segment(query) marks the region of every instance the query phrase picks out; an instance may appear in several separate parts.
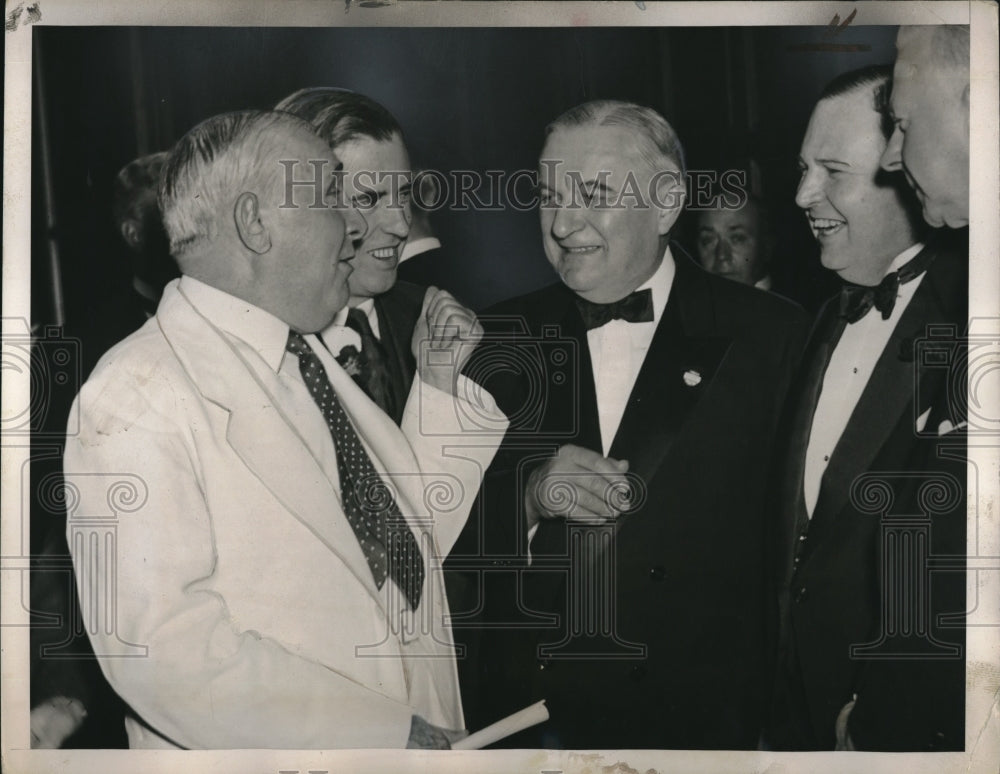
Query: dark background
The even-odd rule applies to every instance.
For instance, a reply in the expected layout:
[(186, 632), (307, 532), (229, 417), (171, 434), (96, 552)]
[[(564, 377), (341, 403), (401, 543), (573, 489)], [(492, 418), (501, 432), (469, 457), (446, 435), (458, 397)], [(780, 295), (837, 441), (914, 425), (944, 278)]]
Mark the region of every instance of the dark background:
[[(819, 265), (817, 248), (793, 200), (798, 177), (796, 158), (809, 113), (823, 85), (837, 74), (866, 64), (892, 62), (896, 27), (794, 28), (303, 29), (39, 27), (33, 29), (32, 326), (36, 334), (57, 323), (61, 339), (74, 341), (79, 378), (85, 378), (103, 352), (142, 322), (132, 294), (128, 254), (111, 218), (111, 185), (119, 169), (137, 156), (168, 148), (196, 122), (226, 110), (269, 107), (299, 87), (319, 85), (343, 86), (372, 96), (396, 115), (404, 129), (414, 163), (437, 170), (535, 169), (544, 127), (563, 110), (591, 98), (617, 98), (641, 102), (660, 110), (676, 129), (686, 149), (689, 169), (748, 171), (751, 189), (768, 202), (778, 240), (772, 275), (788, 295), (812, 312), (837, 285)], [(537, 212), (439, 212), (433, 220), (448, 253), (449, 289), (476, 309), (555, 280), (542, 251)], [(92, 661), (37, 659), (39, 645), (66, 637), (64, 617), (61, 628), (35, 627), (32, 702), (73, 689), (85, 693), (91, 715), (70, 746), (112, 746), (124, 743), (119, 717)], [(36, 482), (59, 466), (62, 433), (74, 388), (51, 392), (42, 384), (44, 408), (34, 423), (32, 476)], [(32, 494), (32, 553), (64, 556), (64, 513)], [(73, 591), (57, 561), (47, 583), (32, 581), (32, 611), (66, 614)], [(70, 652), (87, 646), (78, 629)]]
[[(56, 322), (43, 214), (46, 186), (50, 184), (64, 300), (65, 331), (83, 338), (85, 373), (107, 347), (131, 331), (121, 310), (129, 294), (130, 273), (125, 248), (110, 218), (111, 183), (119, 169), (138, 155), (166, 149), (198, 121), (227, 110), (269, 107), (303, 85), (338, 85), (365, 93), (391, 109), (403, 127), (415, 162), (438, 170), (535, 169), (544, 126), (567, 108), (585, 100), (606, 97), (638, 101), (660, 110), (674, 126), (686, 148), (690, 169), (749, 169), (752, 187), (770, 202), (779, 238), (776, 272), (795, 300), (813, 309), (830, 288), (818, 263), (818, 252), (793, 201), (798, 175), (795, 162), (806, 121), (821, 87), (837, 73), (872, 63), (892, 61), (895, 27), (849, 27), (833, 39), (826, 28), (381, 29), (97, 28), (40, 27), (34, 30), (36, 85), (34, 153), (33, 323)], [(439, 212), (434, 223), (454, 260), (454, 292), (474, 308), (538, 287), (554, 278), (543, 256), (536, 212)], [(41, 174), (41, 153), (50, 153), (51, 181)], [(48, 137), (39, 136), (40, 111), (44, 111)]]

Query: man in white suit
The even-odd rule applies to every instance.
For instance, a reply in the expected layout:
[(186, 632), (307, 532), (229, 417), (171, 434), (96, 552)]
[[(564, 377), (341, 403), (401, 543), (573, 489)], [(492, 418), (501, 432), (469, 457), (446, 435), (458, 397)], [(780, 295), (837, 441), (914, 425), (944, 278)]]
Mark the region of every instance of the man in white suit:
[(315, 336), (347, 301), (352, 239), (363, 235), (363, 219), (339, 205), (338, 163), (329, 147), (299, 118), (276, 112), (239, 112), (208, 119), (181, 139), (165, 164), (159, 191), (165, 226), (183, 276), (168, 286), (154, 318), (106, 354), (80, 392), (71, 415), (65, 457), (69, 533), (84, 617), (106, 678), (132, 709), (126, 726), (131, 747), (232, 748), (447, 747), (464, 723), (439, 565), (463, 526), (496, 440), (460, 437), (459, 417), (475, 415), (506, 425), (486, 394), (473, 410), (457, 396), (467, 385), (457, 373), (482, 333), (474, 316), (444, 292), (429, 288), (412, 344), (433, 356), (417, 358), (419, 371), (399, 428), (353, 382)]

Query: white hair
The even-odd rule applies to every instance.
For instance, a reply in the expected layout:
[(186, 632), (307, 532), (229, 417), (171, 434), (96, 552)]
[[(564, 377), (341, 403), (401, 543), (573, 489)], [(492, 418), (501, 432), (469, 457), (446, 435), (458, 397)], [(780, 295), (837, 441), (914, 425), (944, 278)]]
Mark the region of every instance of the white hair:
[(230, 207), (238, 194), (260, 184), (275, 185), (279, 179), (278, 170), (266, 170), (265, 163), (280, 147), (282, 139), (274, 130), (284, 128), (312, 131), (308, 123), (290, 114), (274, 111), (238, 111), (215, 116), (198, 124), (176, 143), (165, 163), (160, 178), (158, 197), (171, 254), (177, 259), (198, 243), (212, 240), (217, 232), (217, 219), (224, 208)]

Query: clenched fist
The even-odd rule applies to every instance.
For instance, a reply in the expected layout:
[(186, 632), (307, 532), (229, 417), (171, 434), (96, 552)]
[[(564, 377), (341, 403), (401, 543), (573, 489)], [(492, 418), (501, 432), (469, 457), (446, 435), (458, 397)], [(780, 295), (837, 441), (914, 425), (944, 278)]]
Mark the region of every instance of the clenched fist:
[(463, 366), (483, 336), (483, 330), (474, 313), (460, 303), (448, 292), (432, 286), (427, 289), (420, 315), (416, 324), (412, 341), (412, 351), (416, 360), (418, 374), (423, 381), (447, 393), (455, 395), (455, 384)]

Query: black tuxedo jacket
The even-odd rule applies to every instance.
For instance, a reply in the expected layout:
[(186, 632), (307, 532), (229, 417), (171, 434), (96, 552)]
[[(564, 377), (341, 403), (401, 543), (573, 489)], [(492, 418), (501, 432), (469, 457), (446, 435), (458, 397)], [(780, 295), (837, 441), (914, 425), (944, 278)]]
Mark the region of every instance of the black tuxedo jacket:
[(397, 425), (401, 422), (403, 412), (416, 370), (411, 344), (415, 325), (420, 313), (426, 288), (407, 282), (397, 281), (391, 289), (375, 299), (375, 309), (378, 317), (380, 341), (386, 357), (386, 365), (395, 408), (393, 419)]
[(836, 337), (836, 297), (821, 311), (790, 400), (775, 486), (775, 583), (780, 622), (778, 660), (769, 740), (778, 749), (834, 749), (837, 713), (857, 695), (848, 726), (857, 749), (888, 750), (963, 749), (964, 739), (964, 569), (966, 514), (966, 433), (946, 431), (965, 420), (962, 340), (967, 324), (967, 234), (939, 233), (926, 245), (935, 257), (897, 325), (829, 461), (811, 521), (806, 515), (802, 491), (805, 452), (819, 391), (815, 388)]
[(436, 247), (420, 253), (400, 264), (397, 270), (397, 276), (399, 280), (423, 286), (434, 285), (440, 287), (448, 274), (447, 257), (442, 247)]
[(480, 316), (488, 333), (466, 371), (486, 386), (511, 420), (511, 428), (484, 481), (478, 516), (475, 510), (448, 564), (454, 633), (465, 650), (459, 664), (467, 722), (472, 729), (544, 697), (552, 719), (505, 742), (510, 747), (617, 748), (752, 748), (757, 745), (763, 710), (764, 615), (763, 510), (766, 471), (780, 407), (805, 338), (805, 317), (796, 306), (771, 294), (710, 275), (675, 248), (676, 274), (670, 296), (635, 384), (609, 456), (630, 461), (638, 504), (613, 527), (571, 527), (563, 520), (545, 520), (532, 540), (527, 564), (522, 485), (532, 469), (566, 442), (601, 451), (595, 390), (585, 328), (571, 292), (560, 283), (505, 303)]

